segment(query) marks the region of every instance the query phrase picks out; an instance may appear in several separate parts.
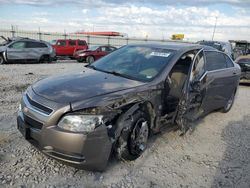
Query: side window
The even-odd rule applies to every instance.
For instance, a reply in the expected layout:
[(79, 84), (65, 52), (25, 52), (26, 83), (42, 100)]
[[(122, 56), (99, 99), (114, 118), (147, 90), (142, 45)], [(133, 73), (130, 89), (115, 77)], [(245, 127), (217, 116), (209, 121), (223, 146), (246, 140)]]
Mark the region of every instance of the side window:
[(47, 48), (48, 46), (44, 43), (37, 43), (37, 46), (40, 48)]
[(26, 44), (25, 46), (25, 42), (19, 41), (21, 42), (16, 42), (10, 45), (9, 48), (17, 49), (21, 49), (25, 48)]
[(27, 42), (27, 48), (47, 48), (47, 45), (43, 43), (37, 42)]
[(103, 52), (107, 51), (106, 48), (107, 47), (101, 47), (101, 51)]
[(59, 46), (66, 46), (66, 41), (58, 41), (57, 44)]
[(206, 71), (205, 69), (205, 65), (204, 52), (202, 51), (198, 54), (197, 55), (194, 61), (194, 66), (193, 66), (191, 79), (192, 81), (200, 79), (205, 72)]
[(74, 40), (69, 40), (69, 45), (71, 46), (75, 46), (76, 45), (76, 41)]
[(79, 46), (86, 46), (87, 45), (85, 41), (79, 40), (78, 43)]
[(209, 71), (217, 70), (227, 68), (227, 64), (223, 53), (212, 51), (207, 51), (206, 53), (205, 51), (206, 59), (206, 69)]
[(36, 43), (32, 42), (26, 42), (26, 48), (36, 48)]
[(228, 56), (224, 54), (225, 60), (226, 58), (226, 63), (228, 68), (233, 67), (234, 67), (234, 65), (232, 61)]

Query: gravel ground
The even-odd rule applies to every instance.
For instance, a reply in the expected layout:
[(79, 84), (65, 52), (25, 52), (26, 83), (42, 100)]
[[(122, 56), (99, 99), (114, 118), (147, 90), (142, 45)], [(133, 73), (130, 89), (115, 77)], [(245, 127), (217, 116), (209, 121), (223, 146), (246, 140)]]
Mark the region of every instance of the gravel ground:
[(153, 187), (246, 187), (250, 187), (250, 113), (249, 109), (250, 103), (250, 85), (241, 85), (234, 106), (230, 112), (226, 114), (215, 112), (194, 123), (192, 131), (189, 131), (185, 136), (180, 137), (177, 132), (166, 132), (153, 136), (150, 140), (149, 147), (141, 158), (133, 162), (125, 162), (112, 159), (109, 163), (107, 170), (103, 173), (80, 170), (62, 164), (45, 156), (30, 145), (21, 135), (16, 128), (16, 112), (21, 95), (25, 88), (36, 81), (47, 76), (67, 71), (79, 70), (84, 64), (70, 63), (66, 63), (30, 65), (6, 65), (0, 66), (0, 179), (0, 187)]

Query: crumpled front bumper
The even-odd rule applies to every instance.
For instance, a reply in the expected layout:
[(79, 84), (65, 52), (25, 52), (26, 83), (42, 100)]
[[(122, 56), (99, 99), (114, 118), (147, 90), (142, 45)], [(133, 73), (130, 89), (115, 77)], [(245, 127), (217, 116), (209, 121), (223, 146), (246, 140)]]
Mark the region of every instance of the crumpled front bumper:
[(36, 129), (36, 128), (25, 121), (25, 115), (20, 111), (17, 118), (17, 126), (19, 130), (28, 141), (40, 150), (47, 155), (51, 157), (59, 160), (76, 167), (91, 170), (103, 171), (107, 164), (111, 151), (112, 144), (108, 136), (106, 125), (102, 125), (98, 127), (92, 132), (86, 135), (81, 133), (75, 133), (64, 130), (55, 125), (53, 126), (43, 126), (42, 129)]

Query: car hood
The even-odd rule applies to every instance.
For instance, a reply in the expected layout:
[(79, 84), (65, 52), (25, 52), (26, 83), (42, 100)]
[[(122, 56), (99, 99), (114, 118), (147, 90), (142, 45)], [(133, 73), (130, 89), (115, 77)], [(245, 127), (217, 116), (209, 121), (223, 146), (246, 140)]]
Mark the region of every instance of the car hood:
[(32, 86), (33, 91), (38, 95), (58, 103), (70, 103), (79, 101), (83, 100), (97, 96), (115, 92), (139, 86), (145, 84), (142, 82), (136, 81), (124, 78), (110, 74), (94, 70), (88, 68), (84, 68), (83, 71), (74, 73), (60, 75), (47, 78), (39, 81)]

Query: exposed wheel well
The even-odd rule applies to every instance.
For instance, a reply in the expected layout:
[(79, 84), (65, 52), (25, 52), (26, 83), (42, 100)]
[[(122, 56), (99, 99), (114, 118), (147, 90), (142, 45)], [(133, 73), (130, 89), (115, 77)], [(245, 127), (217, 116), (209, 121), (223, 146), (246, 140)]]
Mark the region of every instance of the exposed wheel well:
[(134, 114), (139, 110), (140, 110), (145, 113), (146, 113), (150, 121), (149, 127), (150, 131), (150, 133), (155, 124), (155, 119), (156, 115), (152, 104), (149, 102), (143, 102), (141, 103), (136, 103), (130, 104), (126, 106), (122, 109), (122, 113), (120, 115), (117, 119), (116, 124), (116, 138), (118, 138), (121, 134), (122, 130), (125, 128), (131, 128), (126, 126), (126, 122), (131, 120), (132, 117), (133, 119), (133, 114)]
[(139, 121), (139, 118), (145, 118), (145, 122), (148, 127), (147, 134), (150, 135), (154, 120), (154, 112), (151, 103), (147, 102), (143, 102), (145, 103), (137, 103), (132, 105), (132, 107), (130, 103), (130, 108), (126, 111), (125, 111), (118, 117), (116, 126), (115, 135), (115, 141), (113, 146), (114, 152), (118, 158), (118, 159), (133, 160), (134, 160), (140, 156), (142, 154), (134, 155), (131, 151), (131, 139), (136, 135), (130, 136), (135, 133), (134, 132), (136, 127), (136, 122)]

